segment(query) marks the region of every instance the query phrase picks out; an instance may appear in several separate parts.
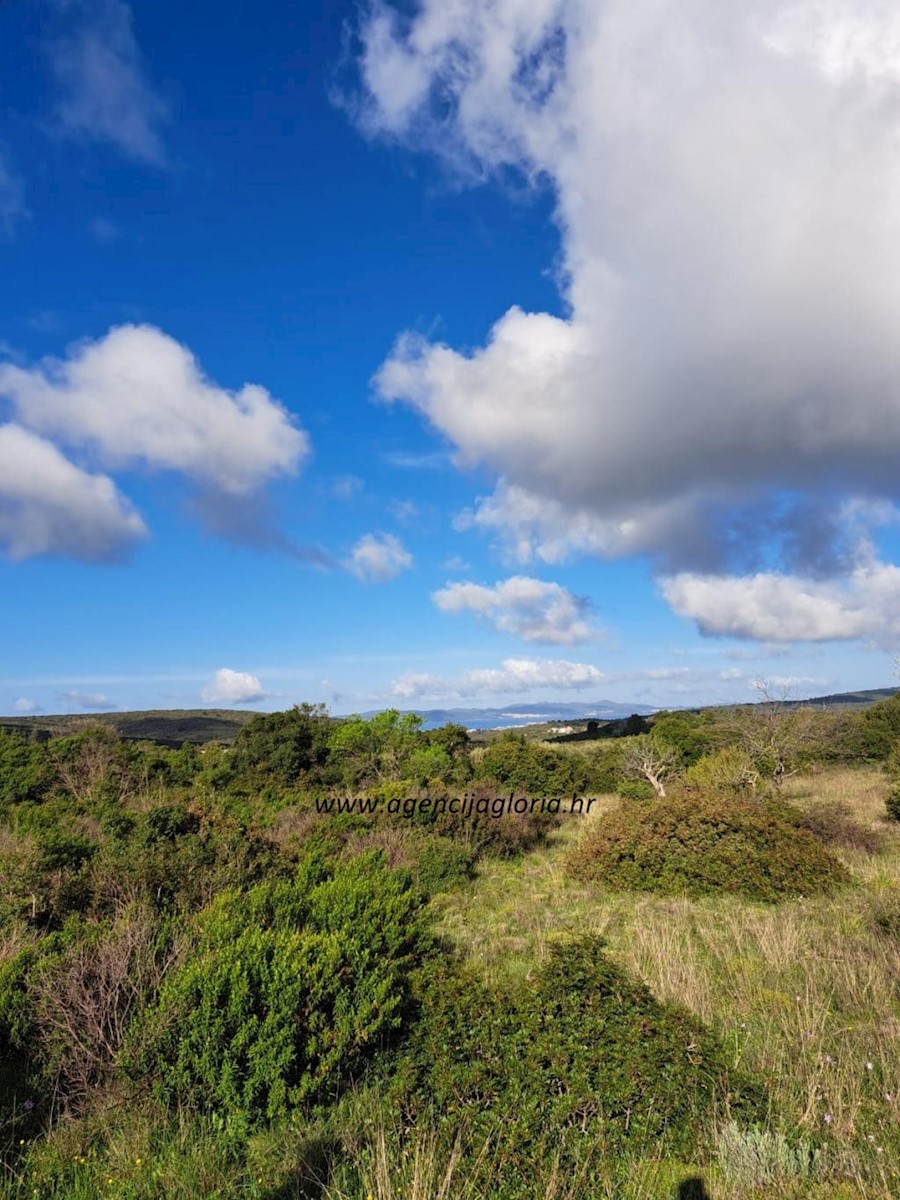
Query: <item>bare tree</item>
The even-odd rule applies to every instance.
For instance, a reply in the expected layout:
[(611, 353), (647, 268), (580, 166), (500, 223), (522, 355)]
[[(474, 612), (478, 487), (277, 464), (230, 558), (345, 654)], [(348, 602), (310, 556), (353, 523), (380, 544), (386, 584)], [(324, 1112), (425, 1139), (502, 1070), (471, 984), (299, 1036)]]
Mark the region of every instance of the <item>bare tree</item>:
[(96, 726), (86, 729), (70, 741), (63, 750), (55, 753), (55, 766), (63, 786), (79, 803), (87, 803), (95, 796), (102, 784), (108, 786), (117, 802), (125, 801), (132, 791), (132, 782), (123, 745), (115, 732), (104, 726)]
[(759, 698), (757, 703), (732, 709), (725, 723), (725, 730), (748, 755), (761, 777), (770, 780), (776, 789), (780, 789), (785, 779), (800, 771), (804, 751), (814, 740), (816, 729), (816, 715), (810, 706), (798, 702), (794, 697), (794, 686), (790, 681), (781, 684), (758, 676), (751, 685)]
[(675, 775), (679, 767), (680, 755), (676, 749), (652, 735), (645, 734), (634, 738), (627, 747), (623, 760), (623, 768), (630, 777), (645, 780), (651, 784), (657, 796), (666, 797), (665, 783)]
[(158, 945), (158, 923), (147, 909), (137, 908), (121, 913), (110, 931), (91, 944), (79, 943), (37, 974), (31, 985), (35, 1022), (48, 1059), (55, 1065), (56, 1091), (66, 1108), (77, 1108), (110, 1075), (132, 1017), (155, 997), (164, 976), (174, 960), (175, 950)]

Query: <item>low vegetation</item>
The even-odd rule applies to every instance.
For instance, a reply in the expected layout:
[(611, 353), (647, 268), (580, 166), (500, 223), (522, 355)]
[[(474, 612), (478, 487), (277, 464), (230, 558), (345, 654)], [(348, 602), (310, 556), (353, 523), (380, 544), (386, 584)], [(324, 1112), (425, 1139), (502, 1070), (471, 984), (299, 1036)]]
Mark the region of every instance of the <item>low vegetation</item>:
[(602, 822), (595, 822), (569, 861), (573, 875), (621, 890), (655, 892), (666, 895), (700, 896), (715, 893), (731, 893), (764, 902), (830, 892), (849, 881), (846, 870), (813, 832), (802, 827), (803, 816), (787, 806), (737, 795), (687, 791), (676, 797), (622, 805)]
[[(39, 740), (15, 729), (0, 734), (0, 1194), (10, 1200), (230, 1197), (258, 1200), (437, 1200), (441, 1198), (675, 1200), (706, 1193), (715, 1200), (884, 1200), (900, 1191), (900, 1019), (896, 991), (900, 965), (900, 701), (891, 698), (861, 713), (810, 713), (764, 701), (765, 710), (663, 714), (618, 736), (549, 744), (512, 732), (474, 746), (460, 726), (428, 731), (400, 712), (337, 721), (310, 705), (249, 720), (229, 744), (169, 746), (122, 738), (109, 726), (69, 729)], [(557, 797), (559, 811), (462, 815), (405, 799)], [(568, 813), (571, 795), (593, 798), (590, 817)]]

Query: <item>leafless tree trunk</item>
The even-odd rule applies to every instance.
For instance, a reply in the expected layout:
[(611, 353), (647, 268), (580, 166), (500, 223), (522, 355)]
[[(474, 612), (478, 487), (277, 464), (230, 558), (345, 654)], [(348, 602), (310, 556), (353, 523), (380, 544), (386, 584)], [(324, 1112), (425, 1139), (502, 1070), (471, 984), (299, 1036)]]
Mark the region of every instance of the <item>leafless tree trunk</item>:
[(642, 778), (651, 784), (657, 796), (666, 797), (665, 784), (674, 774), (678, 765), (678, 754), (676, 750), (650, 735), (642, 735), (633, 739), (625, 753), (623, 764), (625, 771), (634, 778)]
[(726, 731), (749, 756), (762, 777), (768, 778), (776, 789), (780, 790), (785, 780), (800, 771), (802, 751), (813, 739), (815, 731), (815, 714), (810, 707), (796, 702), (792, 697), (793, 686), (789, 683), (777, 684), (758, 676), (752, 685), (759, 698), (756, 704), (734, 709), (725, 723)]

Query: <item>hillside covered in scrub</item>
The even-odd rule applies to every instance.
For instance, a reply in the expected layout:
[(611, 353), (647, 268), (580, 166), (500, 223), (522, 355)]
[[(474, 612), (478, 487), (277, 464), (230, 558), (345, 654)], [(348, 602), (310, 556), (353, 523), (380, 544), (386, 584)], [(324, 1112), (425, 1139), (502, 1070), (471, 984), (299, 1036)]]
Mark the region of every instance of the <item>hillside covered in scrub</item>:
[[(459, 724), (423, 731), (419, 718), (394, 711), (337, 720), (312, 705), (251, 718), (225, 743), (169, 745), (127, 738), (107, 724), (36, 738), (23, 729), (0, 731), (0, 1196), (77, 1198), (247, 1197), (256, 1200), (434, 1200), (453, 1197), (667, 1200), (705, 1194), (720, 1200), (882, 1200), (900, 1192), (900, 697), (861, 710), (784, 705), (658, 714), (623, 736), (551, 744), (509, 731), (476, 746)], [(492, 797), (593, 797), (590, 816), (536, 809), (492, 815)], [(375, 799), (369, 810), (325, 811), (325, 797)], [(465, 795), (474, 801), (464, 817), (439, 801)]]

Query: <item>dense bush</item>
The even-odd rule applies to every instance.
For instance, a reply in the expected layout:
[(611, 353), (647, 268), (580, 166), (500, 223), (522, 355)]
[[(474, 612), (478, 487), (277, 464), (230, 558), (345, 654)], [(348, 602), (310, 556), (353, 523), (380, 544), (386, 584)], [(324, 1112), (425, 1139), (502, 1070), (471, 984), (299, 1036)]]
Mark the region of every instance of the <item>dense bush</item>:
[(592, 825), (569, 860), (569, 869), (576, 877), (601, 882), (618, 889), (692, 895), (720, 892), (741, 894), (756, 901), (775, 901), (783, 897), (826, 892), (847, 879), (839, 862), (809, 831), (799, 827), (796, 813), (784, 806), (716, 794), (691, 794), (637, 805), (626, 804)]
[(729, 746), (701, 755), (685, 772), (684, 783), (687, 787), (701, 791), (746, 792), (755, 790), (759, 782), (759, 775), (749, 754), (739, 746)]
[(183, 963), (166, 978), (155, 1007), (132, 1033), (129, 1072), (156, 1080), (161, 1097), (192, 1109), (219, 1112), (236, 1133), (283, 1116), (307, 1100), (333, 1097), (339, 1085), (345, 1086), (368, 1055), (401, 1028), (408, 1013), (408, 974), (426, 943), (418, 896), (407, 873), (387, 871), (378, 854), (368, 854), (334, 867), (313, 859), (305, 864), (295, 880), (261, 884), (246, 893), (224, 893), (196, 918), (193, 944)]
[(8, 733), (0, 730), (0, 814), (4, 814), (10, 805), (28, 801), (39, 802), (50, 788), (54, 778), (54, 774), (48, 753), (43, 744), (30, 741), (18, 733)]
[(32, 1009), (28, 997), (27, 984), (29, 972), (37, 956), (34, 947), (13, 927), (9, 927), (0, 944), (0, 1129), (10, 1116), (22, 1111), (22, 1104), (32, 1102), (27, 1083), (33, 1056), (35, 1034)]
[[(646, 987), (631, 980), (605, 956), (600, 940), (587, 938), (556, 946), (532, 983), (506, 988), (488, 987), (472, 972), (447, 960), (421, 973), (416, 986), (421, 1014), (392, 1082), (392, 1100), (411, 1122), (426, 1117), (442, 1130), (449, 1145), (462, 1130), (472, 1171), (491, 1170), (493, 1197), (506, 1194), (497, 1181), (506, 1178), (511, 1191), (540, 1164), (558, 1157), (561, 1176), (590, 1169), (629, 1147), (638, 1152), (649, 1145), (685, 1154), (695, 1150), (705, 1125), (718, 1107), (751, 1118), (761, 1113), (761, 1095), (750, 1083), (731, 1071), (715, 1038), (694, 1018), (679, 1009), (659, 1004)], [(478, 1154), (489, 1140), (487, 1162)]]
[(889, 820), (900, 821), (900, 739), (891, 746), (885, 764), (885, 769), (889, 782), (889, 791), (886, 803), (886, 814)]
[(624, 799), (641, 801), (653, 799), (656, 794), (651, 784), (643, 779), (627, 779), (621, 781), (616, 788), (616, 793)]
[(679, 752), (683, 765), (689, 767), (715, 746), (715, 731), (707, 714), (687, 712), (662, 712), (654, 716), (652, 722), (652, 733), (667, 744), (675, 747)]
[(454, 839), (440, 836), (431, 836), (423, 839), (413, 864), (412, 871), (417, 884), (430, 895), (455, 888), (474, 878), (477, 855), (473, 848)]
[(855, 749), (858, 756), (880, 759), (886, 759), (900, 739), (900, 694), (877, 703), (865, 709), (860, 717), (856, 728)]
[(325, 781), (334, 724), (323, 705), (302, 704), (281, 712), (258, 714), (241, 728), (226, 755), (205, 765), (205, 773), (216, 789), (243, 794), (276, 793), (301, 786), (305, 783), (320, 784)]
[(512, 789), (525, 796), (557, 796), (571, 794), (576, 785), (577, 764), (575, 760), (541, 743), (527, 740), (523, 734), (511, 731), (488, 744), (475, 766), (475, 776), (478, 780), (494, 783), (502, 789)]

